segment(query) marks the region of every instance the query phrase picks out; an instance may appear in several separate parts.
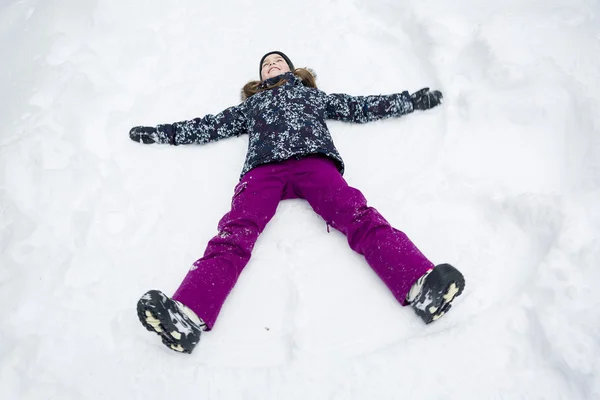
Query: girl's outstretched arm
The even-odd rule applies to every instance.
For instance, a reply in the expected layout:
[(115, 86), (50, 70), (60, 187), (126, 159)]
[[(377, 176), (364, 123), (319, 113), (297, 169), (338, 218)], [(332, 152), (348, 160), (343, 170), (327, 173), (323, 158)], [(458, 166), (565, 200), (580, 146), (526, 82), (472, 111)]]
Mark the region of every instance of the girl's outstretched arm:
[(129, 133), (131, 139), (138, 142), (147, 144), (154, 143), (177, 145), (186, 144), (203, 144), (216, 141), (225, 138), (240, 135), (246, 133), (246, 118), (241, 104), (237, 106), (233, 106), (215, 115), (207, 115), (201, 118), (197, 118), (168, 124), (161, 124), (155, 127), (148, 127), (140, 126), (132, 128)]
[(429, 91), (429, 88), (424, 88), (411, 95), (406, 91), (400, 93), (388, 95), (358, 96), (352, 96), (345, 94), (326, 94), (327, 110), (327, 118), (349, 122), (364, 123), (385, 118), (394, 117), (398, 117), (412, 112), (416, 109), (425, 110), (441, 104), (443, 96), (440, 91)]

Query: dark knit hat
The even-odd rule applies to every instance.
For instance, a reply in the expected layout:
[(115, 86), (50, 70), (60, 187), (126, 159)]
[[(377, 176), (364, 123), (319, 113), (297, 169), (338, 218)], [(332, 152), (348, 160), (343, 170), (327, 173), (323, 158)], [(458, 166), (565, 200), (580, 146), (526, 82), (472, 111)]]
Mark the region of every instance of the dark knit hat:
[(262, 74), (261, 76), (262, 66), (263, 62), (266, 57), (272, 54), (277, 54), (279, 55), (285, 60), (289, 67), (292, 72), (295, 68), (293, 64), (289, 58), (282, 52), (278, 51), (273, 51), (266, 53), (261, 59), (259, 65), (259, 79), (263, 80), (262, 79)]

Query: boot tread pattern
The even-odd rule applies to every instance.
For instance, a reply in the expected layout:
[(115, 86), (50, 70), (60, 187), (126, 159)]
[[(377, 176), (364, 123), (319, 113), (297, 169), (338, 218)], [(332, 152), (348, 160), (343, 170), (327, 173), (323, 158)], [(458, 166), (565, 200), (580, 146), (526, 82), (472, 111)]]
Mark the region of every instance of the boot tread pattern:
[(465, 280), (463, 275), (455, 268), (448, 264), (442, 264), (435, 267), (427, 277), (423, 283), (421, 290), (411, 304), (414, 310), (423, 320), (427, 324), (437, 320), (447, 313), (450, 309), (455, 298), (462, 294), (465, 286)]
[(183, 313), (178, 310), (175, 302), (159, 291), (151, 290), (144, 295), (138, 302), (137, 307), (137, 311), (138, 317), (143, 326), (150, 332), (154, 332), (160, 336), (164, 345), (175, 351), (190, 354), (198, 342), (200, 338), (201, 329)]

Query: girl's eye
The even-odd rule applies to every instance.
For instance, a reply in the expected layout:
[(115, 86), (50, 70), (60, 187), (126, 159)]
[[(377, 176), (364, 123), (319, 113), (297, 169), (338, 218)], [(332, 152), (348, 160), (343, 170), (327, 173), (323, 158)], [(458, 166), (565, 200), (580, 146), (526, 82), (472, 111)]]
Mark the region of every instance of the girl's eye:
[[(281, 58), (276, 60), (273, 62), (278, 62), (276, 63), (281, 62), (285, 60)], [(262, 66), (262, 68), (267, 67), (265, 66), (269, 65), (269, 62), (265, 62)]]

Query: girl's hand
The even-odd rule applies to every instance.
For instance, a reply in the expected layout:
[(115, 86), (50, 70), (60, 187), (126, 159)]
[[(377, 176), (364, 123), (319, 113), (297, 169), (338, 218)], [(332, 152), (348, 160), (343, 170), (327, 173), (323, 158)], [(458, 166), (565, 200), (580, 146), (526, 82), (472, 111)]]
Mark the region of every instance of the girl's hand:
[(140, 127), (135, 127), (130, 130), (129, 135), (131, 140), (142, 143), (146, 144), (150, 144), (155, 143), (159, 141), (157, 129), (153, 127), (149, 127), (139, 126)]
[(410, 95), (413, 103), (413, 108), (416, 110), (426, 110), (434, 107), (442, 103), (443, 97), (442, 93), (439, 91), (430, 91), (429, 88), (424, 88)]

